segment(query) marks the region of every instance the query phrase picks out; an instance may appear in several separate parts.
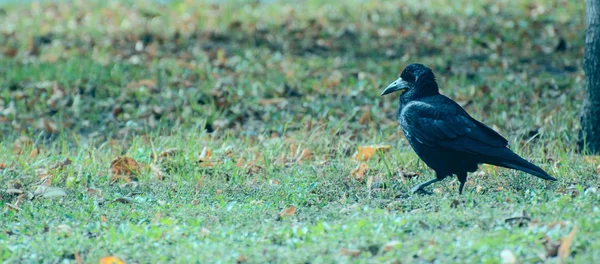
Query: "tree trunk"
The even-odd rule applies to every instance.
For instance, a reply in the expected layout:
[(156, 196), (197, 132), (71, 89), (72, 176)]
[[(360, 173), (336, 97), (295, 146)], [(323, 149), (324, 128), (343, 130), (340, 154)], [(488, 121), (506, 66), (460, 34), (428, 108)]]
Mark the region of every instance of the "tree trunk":
[(585, 51), (583, 64), (583, 68), (585, 72), (586, 80), (586, 93), (582, 108), (581, 123), (581, 130), (579, 134), (579, 140), (578, 144), (581, 151), (585, 151), (596, 154), (600, 154), (600, 0), (586, 0), (587, 20), (587, 28), (585, 40)]

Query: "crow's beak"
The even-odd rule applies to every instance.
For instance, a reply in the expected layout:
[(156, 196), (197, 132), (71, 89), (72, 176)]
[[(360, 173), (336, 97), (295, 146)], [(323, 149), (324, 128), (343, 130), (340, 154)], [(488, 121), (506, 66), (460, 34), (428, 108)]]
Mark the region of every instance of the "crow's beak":
[(381, 96), (389, 94), (395, 92), (403, 90), (408, 89), (409, 86), (408, 83), (401, 78), (398, 78), (398, 79), (386, 87), (381, 94)]

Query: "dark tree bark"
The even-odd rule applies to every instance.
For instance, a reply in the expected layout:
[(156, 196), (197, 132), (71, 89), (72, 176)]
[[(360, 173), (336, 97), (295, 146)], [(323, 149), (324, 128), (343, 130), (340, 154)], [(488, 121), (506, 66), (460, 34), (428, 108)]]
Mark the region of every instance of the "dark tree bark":
[(582, 108), (581, 123), (581, 130), (579, 134), (579, 140), (578, 144), (580, 150), (585, 150), (595, 154), (600, 154), (600, 0), (586, 0), (587, 20), (587, 28), (585, 40), (585, 50), (583, 66), (586, 78), (586, 93)]

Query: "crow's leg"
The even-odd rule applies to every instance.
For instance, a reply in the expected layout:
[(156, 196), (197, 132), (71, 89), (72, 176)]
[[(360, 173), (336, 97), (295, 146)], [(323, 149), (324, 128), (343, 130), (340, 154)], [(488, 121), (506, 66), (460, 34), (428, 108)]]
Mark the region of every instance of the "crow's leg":
[(420, 191), (428, 193), (423, 189), (426, 187), (434, 183), (441, 181), (441, 179), (438, 179), (437, 177), (435, 178), (417, 185), (411, 189), (411, 191), (412, 193), (416, 193)]
[(459, 195), (461, 195), (463, 191), (464, 186), (467, 179), (467, 172), (465, 172), (458, 175), (457, 176), (458, 179), (460, 183), (459, 190)]
[(461, 195), (464, 187), (465, 181), (460, 181), (459, 191), (459, 195)]

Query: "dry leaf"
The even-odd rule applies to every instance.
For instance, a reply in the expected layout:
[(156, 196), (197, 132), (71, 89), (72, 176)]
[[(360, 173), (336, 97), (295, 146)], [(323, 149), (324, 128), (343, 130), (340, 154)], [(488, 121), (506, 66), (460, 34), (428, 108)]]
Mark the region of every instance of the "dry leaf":
[(341, 248), (341, 254), (344, 255), (349, 256), (356, 257), (361, 254), (360, 250), (352, 250), (344, 248)]
[(125, 156), (120, 157), (116, 157), (111, 163), (110, 167), (113, 174), (112, 179), (113, 181), (117, 181), (122, 179), (128, 182), (132, 180), (132, 176), (137, 176), (139, 173), (140, 167), (138, 163), (132, 158)]
[(29, 147), (33, 146), (33, 142), (30, 138), (25, 136), (21, 136), (13, 142), (13, 154), (17, 155), (21, 155), (24, 149), (29, 148)]
[(354, 179), (361, 182), (364, 181), (365, 177), (365, 175), (368, 169), (368, 165), (364, 163), (360, 163), (356, 168), (352, 170), (350, 174), (352, 177)]
[(99, 260), (99, 264), (125, 264), (125, 262), (119, 258), (114, 256), (108, 256), (104, 257)]
[(72, 164), (72, 162), (69, 158), (65, 158), (65, 159), (54, 164), (49, 167), (49, 169), (62, 169), (71, 164)]
[(8, 167), (7, 164), (0, 162), (0, 170), (6, 169)]
[(546, 234), (542, 240), (542, 244), (543, 244), (546, 251), (546, 256), (544, 256), (544, 258), (549, 257), (556, 257), (558, 254), (558, 249), (561, 243), (553, 242)]
[(380, 152), (384, 153), (390, 150), (392, 146), (386, 145), (380, 145), (378, 146), (360, 146), (358, 147), (358, 151), (354, 158), (360, 161), (360, 160), (365, 161), (370, 159), (375, 153)]
[(247, 262), (247, 258), (244, 255), (240, 254), (237, 259), (236, 262), (238, 263), (242, 263)]
[(296, 206), (291, 206), (289, 207), (284, 209), (280, 214), (281, 217), (289, 217), (294, 215), (296, 211)]
[(384, 252), (388, 252), (394, 249), (398, 248), (402, 245), (400, 241), (394, 240), (391, 241), (387, 243), (383, 246), (383, 250)]
[(595, 164), (600, 163), (600, 156), (598, 155), (592, 155), (588, 156), (583, 156), (584, 161), (588, 163)]
[(157, 84), (156, 83), (154, 80), (148, 79), (142, 79), (144, 80), (135, 81), (128, 84), (127, 87), (129, 89), (139, 89), (143, 87), (145, 87), (153, 90), (156, 89)]
[(205, 147), (204, 147), (201, 153), (198, 158), (198, 163), (200, 163), (200, 166), (203, 167), (212, 167), (214, 164), (214, 162), (209, 161), (211, 156), (211, 151), (209, 148)]
[[(182, 150), (175, 148), (170, 148), (172, 149), (167, 149), (163, 151), (157, 155), (159, 159), (161, 159), (174, 156), (182, 152), (180, 151)], [(155, 158), (153, 154), (151, 157), (151, 158)]]
[(39, 149), (34, 147), (31, 151), (29, 155), (30, 158), (34, 158), (37, 157), (38, 153), (39, 155)]
[(79, 252), (75, 252), (74, 255), (75, 263), (78, 264), (82, 264), (84, 263), (83, 260), (80, 255)]
[(558, 249), (558, 257), (562, 260), (563, 264), (565, 260), (569, 257), (570, 253), (570, 249), (574, 238), (577, 231), (577, 227), (575, 226), (569, 234), (561, 240), (561, 243)]
[(164, 174), (160, 168), (158, 166), (154, 164), (151, 164), (149, 165), (151, 170), (154, 174), (156, 178), (156, 179), (160, 180), (164, 180)]
[(61, 225), (56, 226), (55, 231), (60, 235), (64, 237), (68, 237), (68, 236), (72, 235), (73, 231), (73, 230), (69, 225), (63, 224), (59, 224)]
[(35, 197), (36, 196), (40, 196), (44, 198), (52, 198), (66, 196), (66, 192), (62, 189), (57, 187), (51, 187), (45, 186), (41, 185), (43, 186), (38, 186), (34, 192)]
[(301, 164), (303, 160), (308, 160), (312, 158), (312, 155), (309, 149), (308, 148), (304, 148), (302, 152), (298, 158), (297, 159), (297, 163), (300, 164)]
[(371, 115), (370, 111), (366, 110), (363, 114), (359, 119), (359, 124), (364, 125), (370, 122), (371, 120)]

